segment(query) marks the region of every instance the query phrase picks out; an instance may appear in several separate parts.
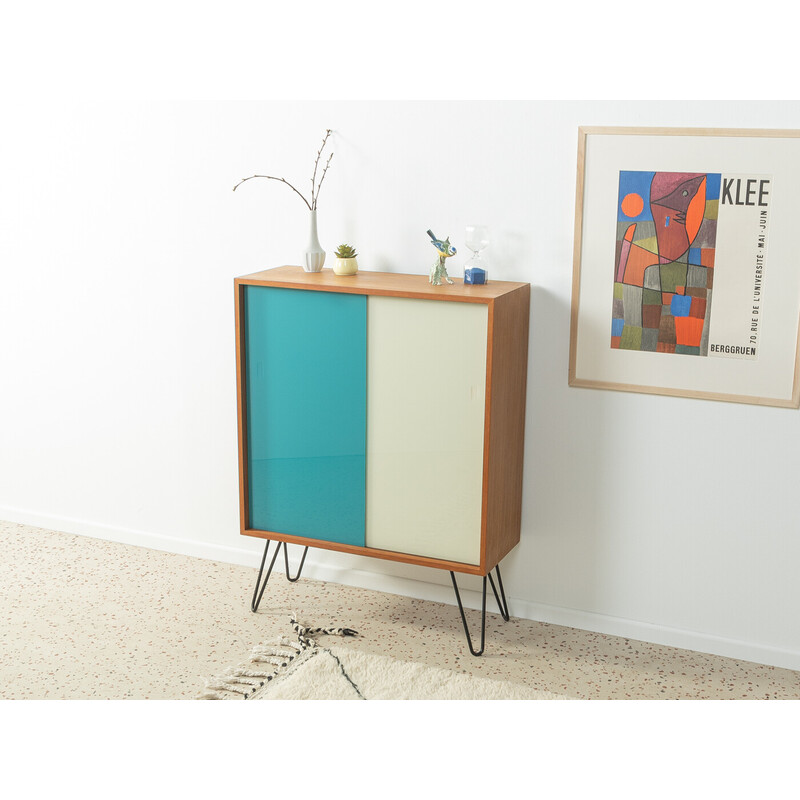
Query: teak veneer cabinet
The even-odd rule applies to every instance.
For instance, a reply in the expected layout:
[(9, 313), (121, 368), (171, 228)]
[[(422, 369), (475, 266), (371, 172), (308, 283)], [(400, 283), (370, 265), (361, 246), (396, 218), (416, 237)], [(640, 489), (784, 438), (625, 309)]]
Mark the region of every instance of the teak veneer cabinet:
[[(482, 652), (487, 575), (505, 619), (508, 613), (498, 565), (520, 538), (530, 285), (496, 280), (486, 285), (430, 285), (427, 276), (371, 272), (339, 277), (329, 270), (308, 274), (299, 267), (283, 266), (235, 279), (241, 534), (267, 539), (252, 606), (256, 610), (282, 543), (289, 577), (286, 542), (449, 570), (472, 653)], [(483, 576), (482, 643), (478, 652), (472, 646), (454, 572)], [(271, 540), (278, 543), (263, 584), (262, 576)], [(499, 592), (491, 573), (496, 570)]]

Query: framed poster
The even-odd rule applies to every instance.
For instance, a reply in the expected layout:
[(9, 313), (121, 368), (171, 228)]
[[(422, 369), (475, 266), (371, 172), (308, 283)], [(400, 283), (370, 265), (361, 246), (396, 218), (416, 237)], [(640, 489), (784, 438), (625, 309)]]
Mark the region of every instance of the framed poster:
[(800, 402), (798, 375), (798, 336), (800, 332), (800, 130), (669, 129), (581, 127), (579, 133), (570, 346), (569, 385), (798, 408)]

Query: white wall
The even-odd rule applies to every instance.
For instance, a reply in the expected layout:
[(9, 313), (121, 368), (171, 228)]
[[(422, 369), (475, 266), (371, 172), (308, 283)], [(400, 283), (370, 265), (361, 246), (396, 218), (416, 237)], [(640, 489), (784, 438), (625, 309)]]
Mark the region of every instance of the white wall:
[[(474, 221), (492, 226), (491, 277), (533, 284), (522, 541), (502, 567), (513, 614), (800, 669), (799, 492), (800, 427), (796, 411), (675, 398), (567, 388), (567, 373), (577, 134), (578, 124), (800, 128), (800, 103), (493, 101), (477, 115), (470, 103), (368, 102), (16, 104), (0, 136), (0, 518), (256, 566), (260, 544), (238, 536), (233, 277), (300, 260), (307, 233), (306, 207), (286, 186), (255, 180), (232, 192), (236, 180), (257, 172), (281, 175), (305, 187), (324, 128), (332, 127), (335, 156), (319, 201), (320, 240), (329, 252), (342, 240), (357, 244), (362, 269), (426, 273), (433, 252), (424, 231), (450, 236), (463, 253), (463, 227)], [(306, 575), (453, 602), (447, 574), (319, 551), (309, 556)], [(692, 463), (668, 447), (675, 430), (691, 437)]]

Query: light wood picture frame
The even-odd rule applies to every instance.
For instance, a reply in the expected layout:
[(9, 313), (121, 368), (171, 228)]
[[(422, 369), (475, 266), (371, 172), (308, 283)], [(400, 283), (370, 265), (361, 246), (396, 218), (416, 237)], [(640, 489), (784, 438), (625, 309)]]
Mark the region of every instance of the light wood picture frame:
[(579, 130), (568, 385), (794, 408), (800, 407), (798, 356), (800, 337), (800, 130), (769, 130), (583, 127)]

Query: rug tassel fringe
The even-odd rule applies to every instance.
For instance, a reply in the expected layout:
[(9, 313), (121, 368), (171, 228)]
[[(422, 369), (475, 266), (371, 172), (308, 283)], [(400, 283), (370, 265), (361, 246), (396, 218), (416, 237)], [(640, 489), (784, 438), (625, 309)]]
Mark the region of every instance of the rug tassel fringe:
[(270, 664), (277, 668), (271, 671), (243, 667), (229, 668), (222, 674), (206, 681), (205, 689), (195, 698), (199, 700), (217, 700), (230, 699), (230, 693), (247, 699), (266, 683), (272, 680), (302, 652), (316, 648), (316, 642), (308, 636), (308, 633), (343, 636), (357, 636), (357, 631), (347, 628), (309, 628), (296, 622), (297, 613), (291, 616), (291, 624), (297, 635), (298, 641), (291, 641), (285, 636), (268, 642), (257, 644), (252, 648), (249, 659), (250, 664)]

